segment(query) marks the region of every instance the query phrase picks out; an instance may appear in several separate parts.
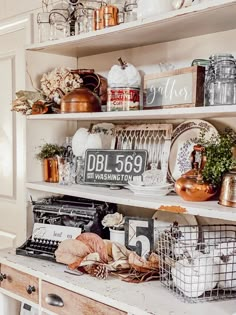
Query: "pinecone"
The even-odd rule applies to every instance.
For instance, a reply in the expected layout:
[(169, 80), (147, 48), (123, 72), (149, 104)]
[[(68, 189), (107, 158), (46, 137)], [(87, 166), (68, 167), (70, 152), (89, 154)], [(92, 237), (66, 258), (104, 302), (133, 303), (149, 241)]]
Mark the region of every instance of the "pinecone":
[(89, 274), (92, 276), (96, 277), (100, 279), (107, 279), (108, 275), (108, 270), (106, 265), (104, 264), (92, 264), (94, 265), (86, 266), (85, 265), (84, 270)]
[(101, 279), (107, 279), (108, 275), (108, 270), (106, 265), (104, 264), (101, 264), (97, 265), (94, 271), (94, 276)]

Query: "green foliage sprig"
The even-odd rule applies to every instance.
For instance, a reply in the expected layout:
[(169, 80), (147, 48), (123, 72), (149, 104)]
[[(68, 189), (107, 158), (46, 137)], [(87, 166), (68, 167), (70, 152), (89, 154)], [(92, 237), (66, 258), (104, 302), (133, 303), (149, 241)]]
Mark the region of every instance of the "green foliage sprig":
[(236, 133), (231, 129), (225, 129), (225, 131), (217, 136), (213, 137), (209, 140), (205, 140), (205, 136), (203, 132), (200, 136), (199, 143), (205, 147), (204, 153), (206, 157), (206, 163), (202, 173), (204, 180), (216, 186), (219, 186), (222, 180), (223, 175), (234, 167), (236, 166), (236, 160), (233, 158), (232, 149), (236, 144)]
[(64, 147), (56, 144), (45, 143), (45, 144), (39, 147), (40, 149), (40, 151), (35, 155), (37, 159), (42, 160), (48, 158), (52, 158), (58, 155), (62, 155), (64, 151)]

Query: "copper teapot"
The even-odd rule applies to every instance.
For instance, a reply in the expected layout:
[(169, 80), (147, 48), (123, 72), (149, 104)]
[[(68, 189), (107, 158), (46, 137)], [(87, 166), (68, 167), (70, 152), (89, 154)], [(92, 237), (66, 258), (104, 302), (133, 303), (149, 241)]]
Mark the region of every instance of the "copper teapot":
[[(177, 194), (187, 201), (204, 201), (208, 200), (215, 195), (217, 191), (216, 187), (208, 183), (203, 181), (202, 171), (204, 167), (206, 161), (205, 157), (203, 153), (205, 148), (199, 145), (196, 145), (190, 157), (192, 165), (192, 169), (184, 174), (176, 181), (175, 186), (175, 190)], [(200, 163), (196, 161), (196, 155), (198, 151), (201, 155)]]
[(81, 87), (75, 89), (69, 93), (64, 96), (63, 97), (61, 101), (61, 112), (64, 113), (68, 113), (87, 112), (100, 112), (101, 110), (101, 101), (99, 97), (94, 93), (92, 91), (85, 87)]

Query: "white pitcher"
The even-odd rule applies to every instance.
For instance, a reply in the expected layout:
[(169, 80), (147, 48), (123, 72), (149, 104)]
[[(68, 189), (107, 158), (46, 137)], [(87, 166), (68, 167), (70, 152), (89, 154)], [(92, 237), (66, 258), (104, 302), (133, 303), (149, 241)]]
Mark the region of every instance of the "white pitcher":
[(153, 16), (155, 16), (159, 14), (167, 12), (173, 9), (172, 4), (172, 0), (138, 0), (138, 18), (147, 18)]

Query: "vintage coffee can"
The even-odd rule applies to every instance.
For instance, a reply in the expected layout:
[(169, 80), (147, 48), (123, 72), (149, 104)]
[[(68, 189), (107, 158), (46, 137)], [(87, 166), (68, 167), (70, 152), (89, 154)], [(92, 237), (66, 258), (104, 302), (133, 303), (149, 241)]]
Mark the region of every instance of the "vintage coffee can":
[(140, 108), (140, 89), (136, 88), (108, 88), (108, 96), (107, 107), (107, 111), (124, 111), (139, 110)]

